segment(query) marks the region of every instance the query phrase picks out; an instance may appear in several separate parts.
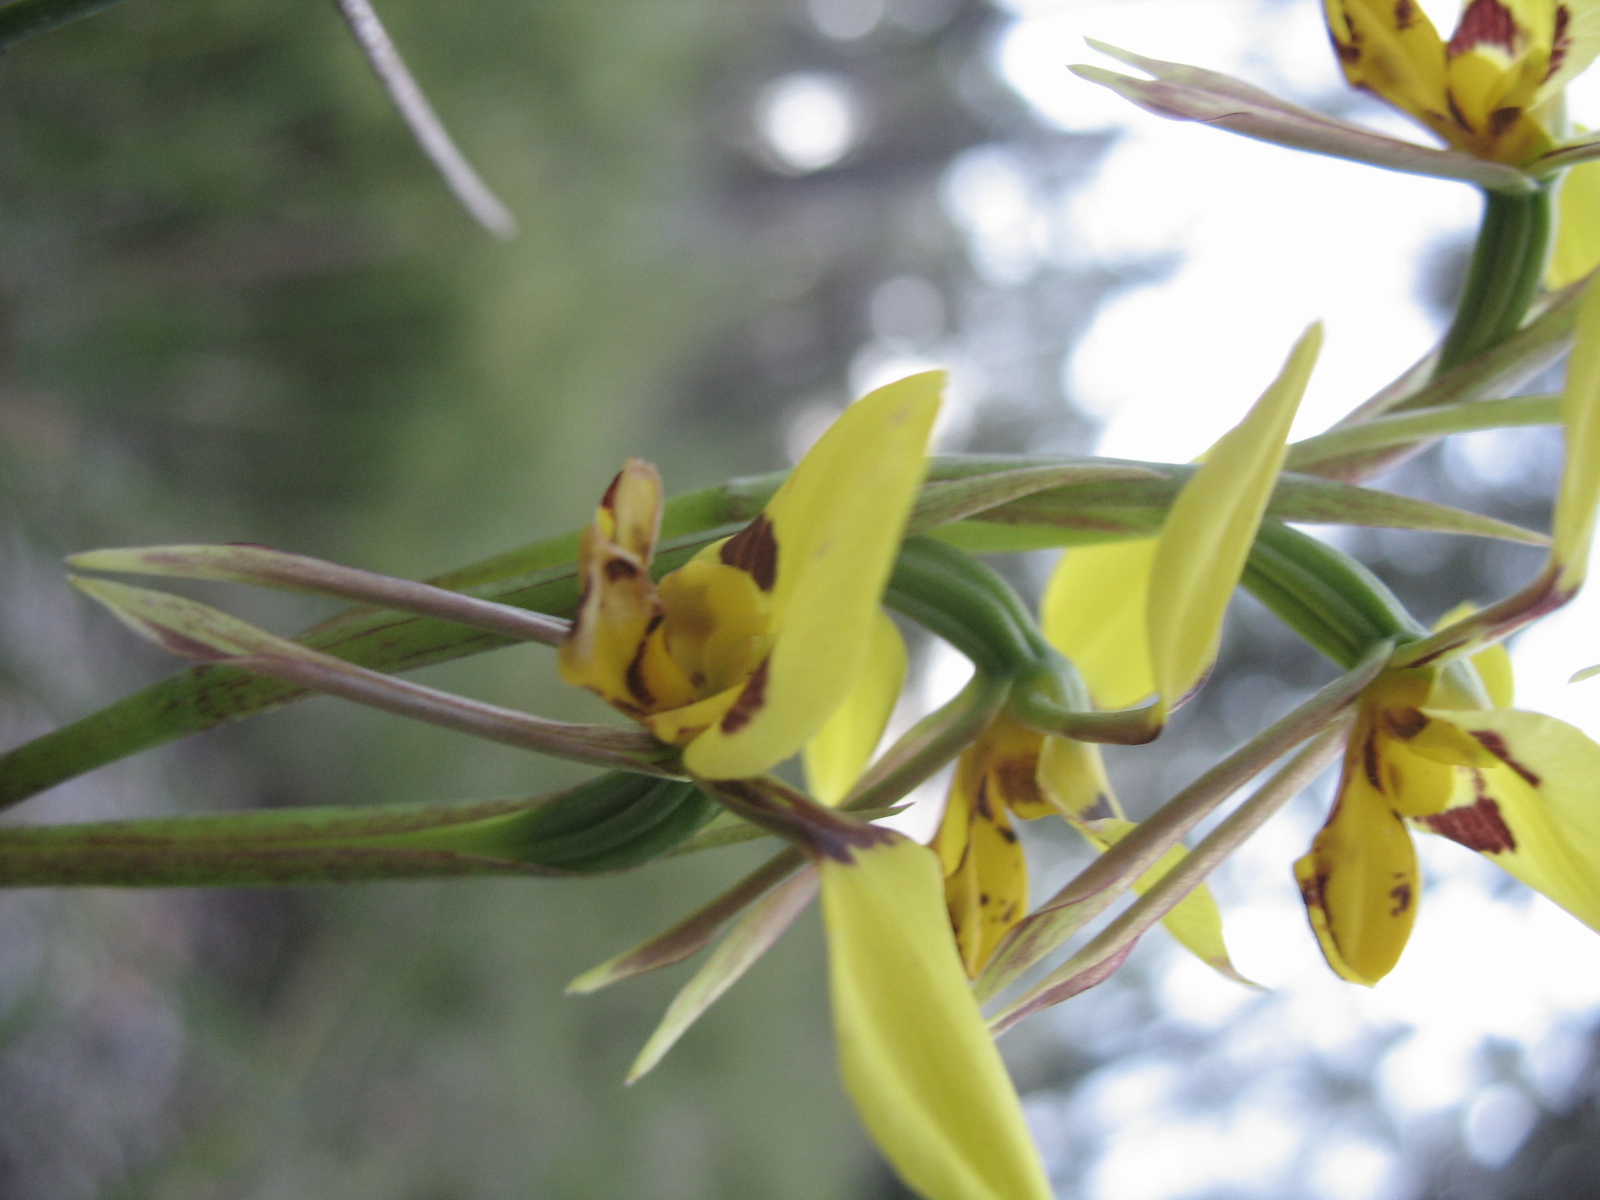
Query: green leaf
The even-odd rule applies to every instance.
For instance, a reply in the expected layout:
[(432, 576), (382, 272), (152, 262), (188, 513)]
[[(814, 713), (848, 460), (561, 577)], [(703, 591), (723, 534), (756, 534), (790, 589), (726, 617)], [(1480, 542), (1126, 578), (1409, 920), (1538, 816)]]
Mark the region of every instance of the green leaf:
[(587, 994), (628, 978), (678, 963), (692, 956), (709, 944), (725, 924), (805, 865), (806, 857), (797, 849), (790, 847), (779, 853), (731, 887), (665, 931), (579, 975), (566, 988), (567, 994)]
[(716, 807), (690, 784), (613, 771), (563, 792), (537, 797), (452, 804), (306, 808), (175, 818), (0, 829), (0, 886), (258, 886), (347, 882), (367, 880), (522, 874), (557, 875), (623, 869), (657, 857), (689, 835)]
[(704, 1012), (755, 963), (777, 940), (817, 895), (819, 877), (814, 864), (792, 877), (757, 901), (726, 936), (692, 979), (675, 996), (662, 1019), (631, 1066), (625, 1082), (631, 1084), (650, 1071)]

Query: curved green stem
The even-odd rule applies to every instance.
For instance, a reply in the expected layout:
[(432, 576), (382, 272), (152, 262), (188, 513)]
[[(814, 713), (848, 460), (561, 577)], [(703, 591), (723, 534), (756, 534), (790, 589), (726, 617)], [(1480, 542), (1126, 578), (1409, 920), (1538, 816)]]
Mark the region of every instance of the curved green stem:
[(1505, 339), (1519, 328), (1538, 289), (1544, 268), (1552, 223), (1551, 190), (1548, 182), (1532, 193), (1517, 195), (1493, 191), (1484, 191), (1484, 215), (1463, 291), (1436, 367), (1436, 377)]

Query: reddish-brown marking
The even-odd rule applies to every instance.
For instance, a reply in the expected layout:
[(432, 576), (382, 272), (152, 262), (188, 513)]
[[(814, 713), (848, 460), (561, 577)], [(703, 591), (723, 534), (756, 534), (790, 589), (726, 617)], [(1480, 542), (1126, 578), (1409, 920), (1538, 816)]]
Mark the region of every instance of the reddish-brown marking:
[(721, 562), (749, 573), (762, 592), (771, 591), (776, 577), (778, 546), (772, 530), (771, 521), (763, 513), (743, 530), (723, 544), (720, 553)]
[(1327, 874), (1318, 872), (1303, 882), (1300, 889), (1304, 903), (1308, 909), (1325, 909), (1325, 892), (1327, 881)]
[(1483, 44), (1495, 45), (1513, 54), (1517, 30), (1516, 23), (1510, 11), (1498, 0), (1472, 0), (1463, 13), (1447, 49), (1448, 56), (1454, 57)]
[(1008, 758), (991, 767), (1003, 796), (1007, 804), (1014, 806), (1019, 803), (1040, 802), (1041, 798), (1036, 779), (1036, 762), (1030, 758)]
[(988, 781), (986, 777), (980, 780), (974, 802), (974, 809), (976, 814), (986, 820), (991, 822), (995, 820), (994, 812), (988, 795)]
[(1428, 719), (1415, 707), (1399, 707), (1384, 710), (1383, 721), (1388, 730), (1396, 737), (1402, 740), (1410, 740), (1422, 732), (1428, 724)]
[(607, 580), (614, 583), (637, 578), (640, 572), (637, 566), (626, 559), (618, 557), (607, 558), (603, 569)]
[(1018, 840), (1018, 836), (1014, 830), (1008, 825), (997, 825), (996, 828), (999, 834), (1010, 844), (1016, 844)]
[(1492, 798), (1482, 796), (1474, 805), (1451, 809), (1422, 819), (1423, 823), (1435, 832), (1478, 852), (1493, 854), (1516, 850), (1516, 840), (1501, 816), (1498, 805)]
[(1551, 53), (1545, 78), (1547, 80), (1556, 73), (1564, 62), (1570, 50), (1570, 12), (1567, 5), (1558, 5), (1555, 13)]
[(1504, 739), (1500, 734), (1492, 730), (1473, 730), (1470, 734), (1492, 754), (1501, 760), (1529, 784), (1536, 787), (1540, 785), (1541, 777), (1520, 763), (1512, 756)]
[(769, 659), (763, 659), (733, 704), (723, 716), (720, 726), (723, 733), (732, 734), (745, 726), (764, 705), (764, 694), (767, 683)]
[(1362, 749), (1364, 771), (1373, 788), (1381, 793), (1385, 791), (1381, 777), (1379, 756), (1376, 744), (1376, 732), (1369, 730)]
[(1397, 30), (1402, 32), (1408, 29), (1414, 24), (1416, 17), (1416, 10), (1412, 0), (1396, 0), (1394, 8), (1394, 18)]
[(1333, 38), (1333, 44), (1337, 57), (1344, 63), (1351, 64), (1359, 61), (1361, 57), (1361, 51), (1359, 46), (1353, 42), (1346, 43)]
[(655, 699), (651, 690), (645, 680), (643, 670), (643, 662), (648, 646), (648, 640), (642, 638), (625, 673), (624, 681), (629, 691), (639, 703), (645, 712), (654, 707)]
[(1395, 901), (1395, 906), (1390, 913), (1390, 917), (1397, 917), (1405, 913), (1411, 905), (1413, 897), (1412, 889), (1409, 883), (1402, 883), (1390, 890), (1389, 895)]
[(1463, 130), (1469, 133), (1477, 132), (1461, 111), (1453, 94), (1448, 92), (1446, 97), (1451, 118)]
[(603, 496), (600, 503), (601, 507), (609, 511), (614, 511), (615, 496), (620, 484), (623, 472), (618, 472), (614, 477)]
[(991, 897), (986, 893), (980, 893), (979, 900), (980, 906), (987, 906), (991, 901)]
[(1522, 109), (1518, 107), (1507, 107), (1495, 110), (1490, 117), (1490, 132), (1495, 137), (1500, 137), (1515, 125), (1522, 113)]

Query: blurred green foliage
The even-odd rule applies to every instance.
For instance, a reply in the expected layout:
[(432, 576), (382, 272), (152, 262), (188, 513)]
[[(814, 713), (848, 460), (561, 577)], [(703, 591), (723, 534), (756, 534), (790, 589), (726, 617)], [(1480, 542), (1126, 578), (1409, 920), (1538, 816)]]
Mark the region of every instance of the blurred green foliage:
[[(520, 218), (521, 238), (496, 245), (458, 210), (390, 109), (331, 5), (135, 0), (10, 51), (0, 63), (0, 577), (0, 730), (13, 743), (167, 670), (70, 597), (54, 565), (61, 553), (98, 544), (233, 540), (267, 542), (403, 575), (438, 571), (582, 521), (623, 455), (639, 450), (661, 462), (674, 489), (778, 462), (778, 438), (683, 401), (703, 348), (743, 315), (762, 257), (717, 210), (730, 154), (723, 84), (731, 57), (783, 37), (784, 10), (715, 0), (382, 5), (389, 29), (458, 141)], [(283, 893), (35, 893), (5, 896), (0, 944), (0, 1096), (10, 1115), (0, 1146), (0, 1193), (14, 1197), (778, 1197), (855, 1195), (874, 1171), (833, 1077), (817, 931), (804, 923), (651, 1078), (625, 1093), (618, 1081), (682, 974), (575, 1001), (559, 995), (564, 980), (683, 913), (755, 860), (746, 850), (614, 880), (370, 887)], [(25, 820), (264, 805), (422, 800), (546, 790), (573, 777), (564, 767), (320, 700), (93, 776), (21, 810)], [(547, 655), (532, 648), (429, 673), (429, 681), (561, 715), (597, 711), (556, 689)], [(296, 599), (229, 595), (229, 603), (286, 630), (326, 610)]]

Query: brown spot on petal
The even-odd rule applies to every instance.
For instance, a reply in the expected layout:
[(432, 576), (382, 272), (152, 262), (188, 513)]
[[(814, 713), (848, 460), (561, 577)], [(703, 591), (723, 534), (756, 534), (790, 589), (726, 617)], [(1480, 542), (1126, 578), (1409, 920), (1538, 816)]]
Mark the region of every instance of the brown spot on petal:
[(1496, 137), (1500, 137), (1515, 125), (1522, 114), (1522, 109), (1518, 107), (1508, 107), (1495, 110), (1490, 117), (1489, 124), (1491, 134)]
[(640, 573), (639, 569), (635, 564), (624, 558), (612, 557), (605, 562), (603, 570), (608, 581), (615, 583), (636, 578)]
[(1300, 888), (1305, 906), (1309, 909), (1325, 909), (1325, 893), (1328, 876), (1323, 872), (1319, 872), (1312, 875), (1303, 881)]
[(724, 715), (719, 725), (723, 734), (732, 734), (745, 726), (764, 707), (765, 689), (767, 684), (769, 659), (763, 659), (744, 687), (737, 699)]
[(762, 592), (769, 592), (774, 587), (777, 565), (778, 547), (769, 518), (763, 513), (743, 530), (723, 544), (720, 553), (721, 562), (747, 572)]
[(977, 815), (990, 822), (994, 822), (994, 814), (988, 793), (988, 782), (987, 777), (980, 779), (974, 803), (974, 810)]
[(1398, 917), (1404, 913), (1410, 908), (1413, 897), (1413, 891), (1410, 883), (1402, 883), (1391, 889), (1389, 895), (1395, 901), (1395, 906), (1389, 914), (1393, 917)]
[(655, 698), (644, 677), (643, 661), (648, 647), (648, 639), (642, 639), (625, 673), (624, 680), (628, 689), (644, 711), (648, 711), (654, 706)]
[(1515, 850), (1516, 844), (1515, 838), (1501, 816), (1498, 804), (1491, 798), (1483, 795), (1474, 805), (1451, 809), (1421, 819), (1423, 824), (1435, 832), (1475, 851), (1492, 854)]
[(1020, 757), (1002, 760), (991, 768), (996, 778), (1005, 801), (1009, 805), (1014, 806), (1020, 803), (1041, 802), (1041, 798), (1036, 779), (1037, 759), (1030, 757)]
[(1369, 731), (1363, 746), (1363, 764), (1366, 775), (1372, 787), (1381, 793), (1385, 791), (1384, 784), (1381, 778), (1379, 754), (1376, 743), (1376, 731)]
[(1451, 58), (1484, 44), (1495, 45), (1510, 54), (1514, 53), (1517, 29), (1513, 14), (1498, 0), (1473, 0), (1462, 14), (1454, 34), (1446, 49)]
[(1018, 840), (1018, 836), (1014, 830), (1009, 826), (1005, 825), (997, 825), (997, 832), (1010, 844), (1016, 844)]
[(1402, 32), (1408, 29), (1415, 23), (1416, 15), (1416, 10), (1412, 0), (1396, 0), (1394, 8), (1394, 19), (1397, 30)]
[(1557, 5), (1554, 21), (1551, 53), (1545, 77), (1546, 80), (1555, 74), (1564, 62), (1570, 50), (1570, 12), (1566, 4)]
[(1491, 730), (1472, 730), (1470, 734), (1492, 754), (1500, 759), (1531, 786), (1538, 787), (1541, 782), (1540, 776), (1521, 764), (1512, 756), (1504, 739), (1499, 733)]
[(1361, 51), (1358, 45), (1339, 41), (1335, 38), (1333, 45), (1337, 56), (1342, 63), (1351, 64), (1359, 61), (1361, 57)]
[(1463, 130), (1469, 133), (1477, 132), (1462, 112), (1453, 94), (1447, 93), (1446, 97), (1451, 119)]
[(1416, 707), (1397, 707), (1384, 710), (1383, 720), (1388, 731), (1401, 740), (1409, 740), (1421, 733), (1428, 723), (1428, 719)]
[(609, 511), (614, 511), (615, 499), (623, 474), (620, 470), (614, 477), (603, 496), (599, 506)]

